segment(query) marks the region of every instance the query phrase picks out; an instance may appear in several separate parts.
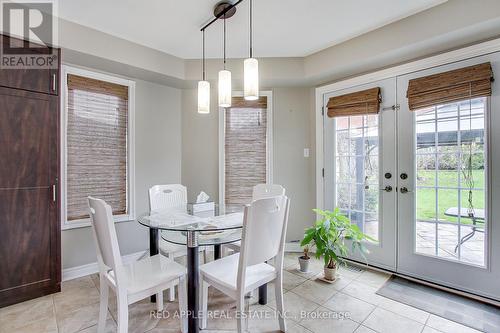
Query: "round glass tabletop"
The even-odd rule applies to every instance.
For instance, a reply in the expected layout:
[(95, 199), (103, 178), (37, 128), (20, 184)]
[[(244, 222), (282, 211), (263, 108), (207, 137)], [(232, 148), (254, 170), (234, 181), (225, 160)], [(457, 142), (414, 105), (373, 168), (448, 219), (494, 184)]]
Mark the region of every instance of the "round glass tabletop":
[[(202, 237), (202, 232), (207, 235), (223, 231), (237, 230), (242, 228), (243, 220), (243, 213), (240, 212), (212, 217), (199, 217), (188, 214), (184, 212), (174, 211), (169, 210), (167, 211), (154, 211), (150, 213), (143, 214), (138, 217), (138, 222), (147, 227), (161, 230), (177, 232), (198, 231)], [(240, 231), (240, 238), (241, 236), (241, 229)]]
[[(198, 246), (203, 246), (220, 245), (229, 243), (233, 243), (241, 240), (242, 230), (241, 228), (237, 229), (233, 229), (208, 231), (202, 231), (198, 232)], [(183, 231), (161, 230), (161, 236), (165, 241), (176, 244), (181, 245), (187, 245), (187, 231)]]

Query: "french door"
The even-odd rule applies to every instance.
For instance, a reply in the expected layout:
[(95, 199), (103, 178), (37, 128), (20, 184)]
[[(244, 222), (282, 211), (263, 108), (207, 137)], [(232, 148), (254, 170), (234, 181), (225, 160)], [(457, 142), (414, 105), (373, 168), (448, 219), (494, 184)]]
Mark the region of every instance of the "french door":
[(499, 202), (500, 194), (498, 190), (500, 171), (499, 155), (500, 141), (499, 131), (500, 89), (493, 83), (491, 97), (481, 97), (409, 111), (406, 95), (409, 79), (416, 78), (487, 62), (491, 62), (495, 75), (500, 78), (500, 54), (493, 54), (406, 75), (397, 78), (398, 93), (397, 98), (401, 106), (398, 116), (398, 188), (398, 249), (397, 272), (476, 294), (499, 300), (500, 262)]
[[(381, 87), (381, 112), (377, 114), (330, 118), (325, 114), (324, 122), (325, 130), (325, 208), (330, 210), (337, 207), (356, 224), (365, 233), (375, 240), (366, 244), (370, 252), (369, 261), (379, 266), (389, 269), (394, 270), (396, 266), (396, 240), (395, 236), (396, 206), (395, 176), (396, 170), (396, 120), (395, 113), (392, 108), (396, 101), (396, 79), (388, 79), (369, 84), (346, 89), (325, 95), (325, 106), (329, 98), (375, 87)], [(358, 254), (353, 254), (353, 260), (366, 261)]]
[(324, 114), (324, 139), (325, 173), (324, 200), (326, 209), (337, 207), (366, 233), (377, 241), (367, 243), (370, 253), (365, 260), (355, 253), (350, 258), (399, 273), (500, 301), (500, 225), (497, 220), (500, 216), (500, 99), (500, 89), (496, 83), (492, 83), (492, 95), (410, 111), (406, 96), (409, 80), (490, 61), (496, 78), (500, 77), (500, 54), (496, 53), (325, 94), (324, 106), (331, 97), (375, 87), (381, 87), (382, 99), (379, 114), (331, 118)]

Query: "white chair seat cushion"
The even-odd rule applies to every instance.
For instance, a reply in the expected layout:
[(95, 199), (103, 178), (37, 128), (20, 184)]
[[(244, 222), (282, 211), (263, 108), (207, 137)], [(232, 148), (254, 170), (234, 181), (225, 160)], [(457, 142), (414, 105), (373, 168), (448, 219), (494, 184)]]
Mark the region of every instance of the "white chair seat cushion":
[[(200, 266), (200, 272), (209, 280), (221, 285), (223, 287), (235, 291), (237, 287), (237, 278), (239, 258), (240, 254), (238, 253), (208, 263)], [(276, 271), (274, 267), (265, 263), (263, 263), (247, 267), (247, 270), (245, 278), (245, 292), (249, 292), (259, 286), (275, 279), (276, 275)]]
[[(159, 254), (154, 256), (141, 259), (123, 267), (123, 269), (127, 278), (127, 291), (130, 293), (140, 292), (172, 281), (186, 274), (186, 268), (170, 259), (169, 259)], [(114, 280), (114, 274), (110, 271), (110, 275)]]

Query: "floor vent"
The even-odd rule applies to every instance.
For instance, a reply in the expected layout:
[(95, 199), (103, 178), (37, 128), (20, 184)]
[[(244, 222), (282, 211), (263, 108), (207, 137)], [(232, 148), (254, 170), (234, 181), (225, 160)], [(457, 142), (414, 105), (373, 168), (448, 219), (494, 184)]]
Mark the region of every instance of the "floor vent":
[(358, 273), (365, 271), (361, 267), (347, 263), (343, 268), (349, 271), (355, 272)]

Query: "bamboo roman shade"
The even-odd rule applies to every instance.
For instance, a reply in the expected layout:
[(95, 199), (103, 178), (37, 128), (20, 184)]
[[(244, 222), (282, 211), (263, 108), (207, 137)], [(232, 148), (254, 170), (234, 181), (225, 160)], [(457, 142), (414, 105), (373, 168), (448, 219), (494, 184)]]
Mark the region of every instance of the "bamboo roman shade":
[(232, 97), (232, 107), (225, 109), (225, 204), (227, 212), (241, 211), (244, 205), (250, 203), (252, 199), (252, 191), (254, 186), (258, 184), (266, 183), (267, 157), (267, 97), (261, 97), (255, 101), (247, 101), (242, 97)]
[(407, 96), (410, 110), (415, 110), (426, 107), (478, 97), (491, 96), (491, 82), (493, 78), (492, 68), (490, 63), (481, 64), (450, 71), (410, 80), (408, 85)]
[(67, 78), (68, 97), (67, 130), (67, 221), (88, 218), (88, 211), (87, 196), (91, 195), (107, 201), (111, 206), (114, 214), (127, 214), (127, 138), (128, 116), (128, 87), (75, 75), (69, 74)]
[(373, 88), (330, 98), (327, 105), (327, 113), (329, 117), (336, 117), (351, 116), (369, 114), (377, 114), (379, 111), (379, 107), (381, 100), (380, 91), (380, 87)]

